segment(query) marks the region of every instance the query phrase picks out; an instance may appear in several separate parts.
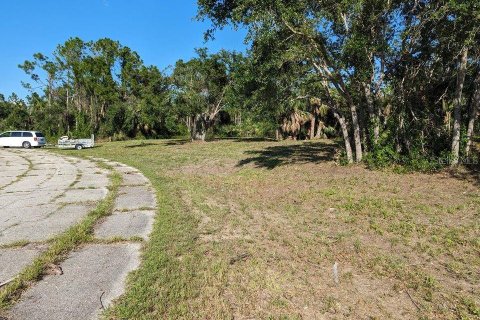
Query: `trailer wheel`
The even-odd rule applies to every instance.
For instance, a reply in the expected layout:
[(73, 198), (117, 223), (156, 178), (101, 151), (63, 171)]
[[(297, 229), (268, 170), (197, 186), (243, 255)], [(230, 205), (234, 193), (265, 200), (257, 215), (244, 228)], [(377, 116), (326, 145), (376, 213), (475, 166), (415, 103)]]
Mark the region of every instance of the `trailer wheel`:
[(78, 150), (82, 150), (83, 149), (83, 145), (77, 144), (76, 146), (75, 144), (75, 149)]

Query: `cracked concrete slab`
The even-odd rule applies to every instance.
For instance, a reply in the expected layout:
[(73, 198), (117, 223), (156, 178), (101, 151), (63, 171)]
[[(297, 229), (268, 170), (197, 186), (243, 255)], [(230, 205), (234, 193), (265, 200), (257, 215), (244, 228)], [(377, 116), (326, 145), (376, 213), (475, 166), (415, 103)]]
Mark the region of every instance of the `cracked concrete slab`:
[(110, 162), (110, 165), (112, 165), (116, 171), (117, 171), (123, 174), (137, 174), (142, 175), (142, 174), (139, 170), (135, 168), (122, 163), (116, 162)]
[[(97, 170), (103, 171), (90, 161), (82, 161), (78, 166), (67, 161), (64, 157), (39, 150), (2, 150), (3, 163), (10, 170), (18, 169), (17, 171), (22, 173), (18, 177), (6, 179), (2, 176), (2, 182), (7, 184), (0, 191), (0, 244), (8, 243), (19, 240), (42, 241), (64, 231), (69, 227), (91, 211), (92, 207), (88, 202), (95, 202), (104, 198), (107, 193), (106, 187), (109, 183), (109, 179), (100, 179), (96, 189), (87, 188), (75, 190), (69, 190), (72, 183), (78, 179), (81, 183), (83, 178), (82, 171), (88, 172)], [(85, 204), (75, 206), (67, 206), (76, 202)], [(26, 167), (27, 173), (23, 171)], [(88, 177), (84, 179), (88, 181)]]
[(41, 219), (16, 224), (0, 233), (0, 244), (7, 244), (19, 241), (41, 241), (49, 239), (66, 230), (70, 227), (78, 223), (90, 212), (94, 209), (94, 205), (90, 205), (74, 204), (48, 211), (46, 215), (43, 215)]
[(125, 166), (117, 166), (119, 167), (115, 167), (115, 171), (116, 170), (124, 174), (128, 174), (139, 173), (139, 171), (138, 170), (131, 167)]
[(29, 166), (27, 165), (23, 165), (13, 166), (14, 165), (10, 166), (1, 167), (2, 171), (2, 175), (9, 176), (17, 176), (21, 174), (24, 174), (29, 168)]
[[(61, 190), (39, 190), (37, 191), (25, 191), (11, 192), (7, 194), (1, 196), (2, 201), (0, 203), (0, 209), (9, 208), (16, 208), (20, 210), (27, 207), (32, 207), (44, 205), (49, 204), (57, 197), (61, 195), (65, 191)], [(1, 211), (0, 214), (1, 217)]]
[(110, 166), (115, 167), (115, 169), (117, 169), (121, 167), (127, 167), (126, 165), (121, 163), (104, 159), (98, 158), (92, 158), (96, 161), (100, 161)]
[(97, 202), (105, 198), (108, 192), (107, 188), (101, 188), (97, 189), (74, 189), (68, 190), (61, 196), (55, 201), (58, 203), (72, 203), (93, 202)]
[(21, 300), (10, 310), (10, 316), (14, 319), (42, 319), (57, 320), (96, 319), (102, 309), (102, 304), (106, 307), (124, 292), (124, 281), (129, 272), (138, 268), (140, 244), (116, 244), (114, 245), (92, 245), (72, 253), (66, 261), (61, 264), (63, 275), (53, 276), (48, 276), (34, 286), (22, 296)]
[(76, 183), (75, 182), (74, 188), (100, 188), (105, 186), (109, 184), (109, 179), (107, 174), (99, 173), (98, 174), (92, 173), (87, 173), (82, 175), (81, 179)]
[[(44, 241), (66, 230), (77, 223), (95, 207), (95, 203), (103, 199), (109, 193), (106, 187), (109, 183), (108, 170), (98, 167), (97, 163), (83, 159), (69, 158), (34, 150), (7, 152), (0, 156), (12, 160), (12, 172), (20, 173), (19, 176), (1, 179), (0, 183), (6, 183), (3, 189), (0, 184), (0, 244), (8, 245), (21, 241)], [(138, 267), (141, 245), (137, 243), (92, 244), (71, 253), (67, 259), (61, 264), (64, 274), (57, 276), (47, 276), (27, 290), (8, 316), (14, 319), (96, 319), (103, 305), (107, 306), (116, 298), (123, 293), (125, 279), (128, 273)], [(148, 238), (153, 226), (155, 210), (141, 210), (147, 208), (156, 208), (156, 196), (148, 180), (138, 170), (116, 162), (111, 162), (115, 169), (124, 176), (123, 185), (120, 189), (114, 206), (119, 209), (96, 226), (95, 235), (99, 238), (121, 237), (125, 238), (138, 237)], [(13, 276), (34, 260), (38, 253), (24, 253), (27, 248), (1, 250), (0, 269), (6, 270), (1, 277)], [(14, 171), (17, 159), (25, 171)], [(5, 165), (10, 165), (10, 161), (4, 161)]]
[(22, 177), (24, 178), (11, 185), (3, 189), (4, 192), (15, 192), (20, 191), (35, 190), (37, 186), (46, 180), (48, 180), (48, 176), (44, 174), (36, 176), (34, 176)]
[(147, 185), (149, 182), (147, 178), (141, 174), (137, 173), (134, 173), (130, 172), (123, 175), (123, 179), (122, 186), (132, 186)]
[(11, 184), (16, 178), (16, 176), (12, 177), (10, 177), (3, 175), (3, 172), (2, 175), (0, 178), (0, 189), (4, 187), (9, 184)]
[(33, 262), (35, 258), (39, 255), (41, 251), (36, 249), (20, 248), (15, 248), (11, 249), (0, 249), (0, 284), (7, 281), (14, 277), (26, 267)]
[(155, 208), (156, 204), (155, 196), (153, 192), (150, 187), (144, 186), (126, 186), (120, 188), (119, 192), (119, 196), (116, 200), (114, 209), (119, 211), (132, 210), (152, 208)]
[(44, 218), (49, 214), (57, 210), (58, 209), (58, 205), (48, 204), (44, 205), (26, 206), (20, 209), (17, 207), (11, 207), (3, 208), (0, 214), (0, 235), (3, 229), (14, 224), (18, 224), (23, 222), (36, 221), (40, 220)]
[(8, 178), (9, 182), (7, 183), (5, 183), (5, 185), (0, 187), (0, 188), (4, 188), (4, 187), (17, 179), (19, 175), (22, 175), (22, 173), (12, 172), (2, 172), (2, 178), (3, 178), (7, 180)]
[(95, 236), (100, 239), (109, 239), (119, 237), (126, 239), (134, 237), (140, 237), (147, 240), (153, 228), (153, 224), (155, 213), (155, 211), (135, 211), (131, 212), (127, 212), (117, 213), (110, 216), (95, 229)]

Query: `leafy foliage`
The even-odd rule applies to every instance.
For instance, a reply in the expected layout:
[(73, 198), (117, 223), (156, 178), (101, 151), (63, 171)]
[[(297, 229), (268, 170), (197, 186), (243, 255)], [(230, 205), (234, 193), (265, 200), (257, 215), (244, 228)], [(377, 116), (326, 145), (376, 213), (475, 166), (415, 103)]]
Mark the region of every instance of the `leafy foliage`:
[(187, 62), (180, 60), (176, 63), (172, 78), (173, 89), (172, 90), (173, 102), (175, 110), (179, 117), (184, 119), (189, 130), (192, 140), (205, 140), (206, 133), (215, 123), (220, 112), (230, 108), (231, 111), (239, 107), (237, 103), (235, 92), (234, 79), (237, 69), (243, 61), (243, 56), (239, 54), (222, 51), (216, 54), (209, 54), (207, 49), (198, 49), (197, 52), (198, 57), (194, 58)]
[(249, 32), (246, 41), (252, 45), (246, 55), (223, 51), (211, 54), (205, 49), (197, 49), (197, 56), (187, 61), (179, 60), (170, 75), (165, 75), (153, 66), (145, 66), (137, 53), (110, 39), (86, 42), (78, 38), (69, 39), (50, 56), (38, 52), (20, 66), (30, 78), (31, 82), (23, 84), (33, 92), (24, 102), (15, 97), (1, 100), (1, 127), (36, 127), (51, 135), (85, 135), (93, 132), (112, 139), (163, 137), (189, 133), (192, 140), (205, 140), (207, 133), (224, 136), (265, 135), (294, 139), (305, 138), (342, 137), (346, 162), (366, 160), (373, 167), (410, 163), (425, 169), (430, 162), (434, 168), (440, 157), (457, 160), (469, 156), (480, 107), (480, 4), (475, 0), (408, 1), (354, 0), (298, 0), (240, 1), (199, 0), (198, 19), (210, 19), (213, 27), (205, 33), (207, 38), (213, 37), (215, 30), (230, 25), (247, 27)]
[[(350, 144), (354, 144), (357, 161), (362, 159), (363, 153), (371, 153), (367, 158), (381, 165), (404, 162), (405, 158), (411, 159), (440, 157), (451, 150), (453, 159), (460, 156), (450, 144), (464, 131), (462, 153), (467, 155), (475, 121), (480, 105), (480, 75), (478, 43), (480, 39), (480, 5), (476, 0), (462, 1), (381, 1), (377, 0), (313, 1), (309, 0), (291, 1), (280, 0), (266, 1), (242, 0), (238, 1), (199, 0), (199, 17), (211, 19), (214, 27), (206, 35), (212, 35), (215, 29), (229, 24), (247, 26), (255, 65), (261, 76), (256, 94), (265, 93), (271, 100), (266, 103), (275, 112), (282, 110), (308, 110), (308, 102), (299, 98), (314, 97), (327, 105), (338, 121), (344, 139), (348, 163), (353, 160)], [(460, 64), (462, 55), (467, 56), (464, 65)]]
[(72, 38), (57, 47), (51, 58), (41, 53), (34, 54), (32, 61), (26, 61), (20, 66), (31, 79), (31, 83), (24, 83), (24, 86), (32, 91), (29, 101), (29, 108), (33, 116), (33, 126), (40, 128), (52, 136), (68, 134), (76, 136), (83, 136), (95, 133), (111, 137), (117, 135), (131, 137), (145, 136), (152, 137), (168, 136), (177, 132), (177, 127), (165, 125), (170, 114), (169, 101), (169, 80), (154, 66), (145, 66), (137, 53), (115, 41), (106, 38), (93, 42), (85, 42), (78, 38)]

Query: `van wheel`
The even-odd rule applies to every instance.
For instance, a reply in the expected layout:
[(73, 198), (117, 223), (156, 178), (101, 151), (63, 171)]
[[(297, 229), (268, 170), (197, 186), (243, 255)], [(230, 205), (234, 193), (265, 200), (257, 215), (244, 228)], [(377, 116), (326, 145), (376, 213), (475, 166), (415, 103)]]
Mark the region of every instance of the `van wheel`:
[(75, 148), (77, 150), (82, 150), (83, 148), (83, 146), (81, 145), (76, 145)]
[(26, 141), (24, 143), (23, 141), (22, 147), (26, 149), (30, 149), (31, 147), (31, 146), (30, 142)]

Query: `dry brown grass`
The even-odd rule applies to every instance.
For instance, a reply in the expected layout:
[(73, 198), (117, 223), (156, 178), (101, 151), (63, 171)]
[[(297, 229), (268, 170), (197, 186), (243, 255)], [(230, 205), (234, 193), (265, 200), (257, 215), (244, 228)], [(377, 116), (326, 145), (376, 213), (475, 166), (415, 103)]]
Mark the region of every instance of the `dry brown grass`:
[[(204, 319), (287, 319), (423, 319), (480, 318), (480, 193), (477, 185), (464, 179), (453, 178), (450, 173), (401, 175), (386, 171), (370, 171), (361, 166), (341, 167), (330, 161), (336, 150), (331, 142), (295, 143), (218, 141), (205, 144), (180, 144), (157, 142), (143, 148), (123, 148), (128, 143), (107, 145), (97, 150), (97, 154), (136, 166), (152, 178), (167, 184), (179, 203), (179, 220), (183, 216), (195, 222), (190, 230), (178, 228), (178, 233), (187, 232), (192, 236), (192, 245), (186, 249), (174, 251), (178, 268), (171, 274), (161, 276), (189, 279), (187, 291), (180, 295), (181, 310), (166, 303), (160, 311), (153, 302), (136, 313), (147, 317), (177, 317)], [(143, 298), (131, 290), (113, 313), (119, 317), (136, 306), (131, 301)], [(339, 284), (335, 284), (332, 267), (338, 262)], [(147, 154), (152, 158), (138, 160), (139, 156)], [(141, 280), (140, 276), (133, 279), (132, 286)], [(153, 254), (147, 246), (147, 255)]]
[[(296, 164), (294, 154), (288, 164), (269, 170), (257, 165), (249, 165), (241, 169), (232, 165), (218, 165), (219, 161), (212, 161), (204, 166), (185, 166), (179, 171), (182, 178), (195, 180), (204, 191), (196, 202), (186, 201), (199, 216), (199, 243), (213, 260), (227, 261), (236, 255), (245, 254), (248, 258), (227, 267), (224, 279), (215, 292), (224, 291), (222, 295), (235, 318), (266, 318), (271, 315), (304, 318), (399, 318), (410, 319), (422, 315), (430, 318), (472, 316), (478, 311), (467, 310), (465, 301), (475, 301), (478, 307), (479, 287), (479, 189), (470, 183), (451, 178), (449, 174), (418, 174), (400, 175), (389, 172), (373, 172), (360, 167), (339, 167), (331, 162)], [(338, 286), (333, 282), (332, 268), (335, 262), (339, 264), (341, 281)], [(213, 297), (204, 297), (208, 301)]]

